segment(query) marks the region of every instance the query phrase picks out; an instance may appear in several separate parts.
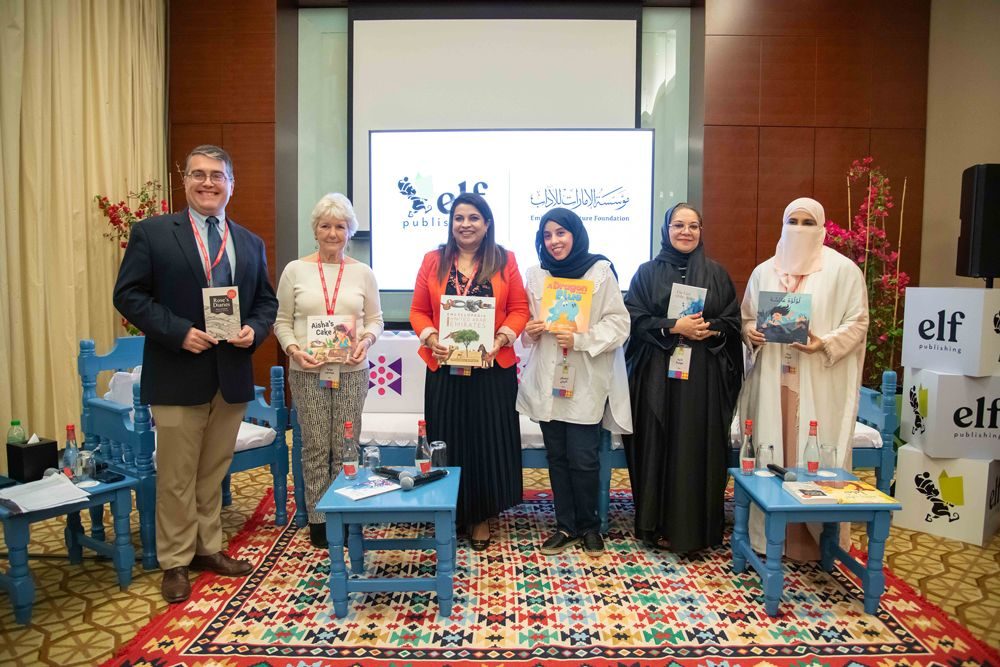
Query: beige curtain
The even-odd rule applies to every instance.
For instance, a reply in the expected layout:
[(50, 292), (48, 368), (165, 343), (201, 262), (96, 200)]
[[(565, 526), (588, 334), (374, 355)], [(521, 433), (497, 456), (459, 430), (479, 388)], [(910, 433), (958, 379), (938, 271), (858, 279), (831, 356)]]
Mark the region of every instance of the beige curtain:
[[(122, 251), (103, 235), (109, 226), (93, 200), (100, 193), (118, 202), (151, 178), (165, 183), (165, 51), (166, 15), (165, 0), (0, 0), (0, 297), (0, 422), (5, 432), (11, 418), (20, 418), (28, 431), (62, 440), (66, 424), (79, 422), (80, 388), (75, 362), (80, 338), (94, 338), (99, 352), (109, 349), (115, 337), (124, 334), (110, 299)], [(6, 448), (0, 448), (0, 458), (6, 471)]]

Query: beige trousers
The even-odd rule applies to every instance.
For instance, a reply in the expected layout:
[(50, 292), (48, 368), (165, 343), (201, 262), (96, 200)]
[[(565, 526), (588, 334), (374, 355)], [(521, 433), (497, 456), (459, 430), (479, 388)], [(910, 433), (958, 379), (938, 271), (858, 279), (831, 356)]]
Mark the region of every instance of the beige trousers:
[(157, 468), (156, 533), (157, 557), (162, 570), (189, 565), (195, 554), (210, 555), (222, 550), (221, 505), (222, 501), (221, 484), (231, 464), (240, 423), (246, 411), (246, 403), (228, 404), (218, 391), (210, 403), (191, 406), (160, 405), (151, 407), (157, 430)]

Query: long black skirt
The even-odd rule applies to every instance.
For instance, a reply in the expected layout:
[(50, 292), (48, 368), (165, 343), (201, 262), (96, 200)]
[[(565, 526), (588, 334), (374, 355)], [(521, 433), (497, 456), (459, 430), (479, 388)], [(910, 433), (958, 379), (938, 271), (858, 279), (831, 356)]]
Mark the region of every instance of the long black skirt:
[(519, 423), (515, 405), (517, 392), (516, 367), (505, 368), (496, 366), (486, 369), (475, 368), (469, 377), (452, 375), (447, 366), (435, 371), (427, 370), (425, 388), (425, 414), (429, 441), (442, 440), (447, 444), (448, 465), (460, 467), (462, 471), (457, 507), (457, 522), (460, 527), (478, 523), (520, 503), (523, 496)]

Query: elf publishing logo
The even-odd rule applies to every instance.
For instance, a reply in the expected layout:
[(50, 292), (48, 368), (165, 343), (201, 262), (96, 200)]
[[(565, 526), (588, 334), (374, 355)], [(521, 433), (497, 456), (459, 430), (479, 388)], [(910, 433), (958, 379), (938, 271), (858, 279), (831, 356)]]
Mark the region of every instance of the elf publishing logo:
[(426, 198), (420, 197), (414, 184), (410, 181), (409, 177), (404, 177), (397, 182), (397, 186), (399, 193), (408, 199), (411, 207), (408, 211), (408, 217), (412, 217), (417, 214), (424, 212), (428, 213), (432, 213), (433, 209)]
[(965, 314), (960, 311), (952, 312), (947, 321), (947, 338), (946, 335), (946, 310), (940, 310), (937, 314), (937, 322), (931, 319), (921, 321), (918, 326), (918, 334), (925, 340), (936, 340), (942, 342), (957, 342), (957, 329), (965, 318)]
[(1000, 397), (994, 398), (987, 408), (985, 395), (975, 400), (975, 408), (964, 406), (959, 408), (954, 412), (953, 420), (958, 428), (998, 429), (998, 415), (1000, 415)]

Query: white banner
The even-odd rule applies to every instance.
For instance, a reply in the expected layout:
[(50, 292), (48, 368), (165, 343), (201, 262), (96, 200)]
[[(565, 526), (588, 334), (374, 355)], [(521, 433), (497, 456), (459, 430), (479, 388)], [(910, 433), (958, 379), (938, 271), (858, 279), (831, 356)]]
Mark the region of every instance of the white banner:
[(575, 211), (582, 219), (590, 237), (590, 252), (604, 254), (615, 263), (621, 288), (626, 290), (638, 266), (651, 258), (652, 222), (652, 130), (623, 130), (374, 131), (369, 134), (371, 157), (371, 261), (381, 290), (411, 290), (424, 253), (447, 241), (450, 204), (463, 191), (483, 195), (495, 217), (497, 242), (515, 253), (521, 271), (539, 261), (533, 244), (540, 217), (551, 208), (562, 207)]

